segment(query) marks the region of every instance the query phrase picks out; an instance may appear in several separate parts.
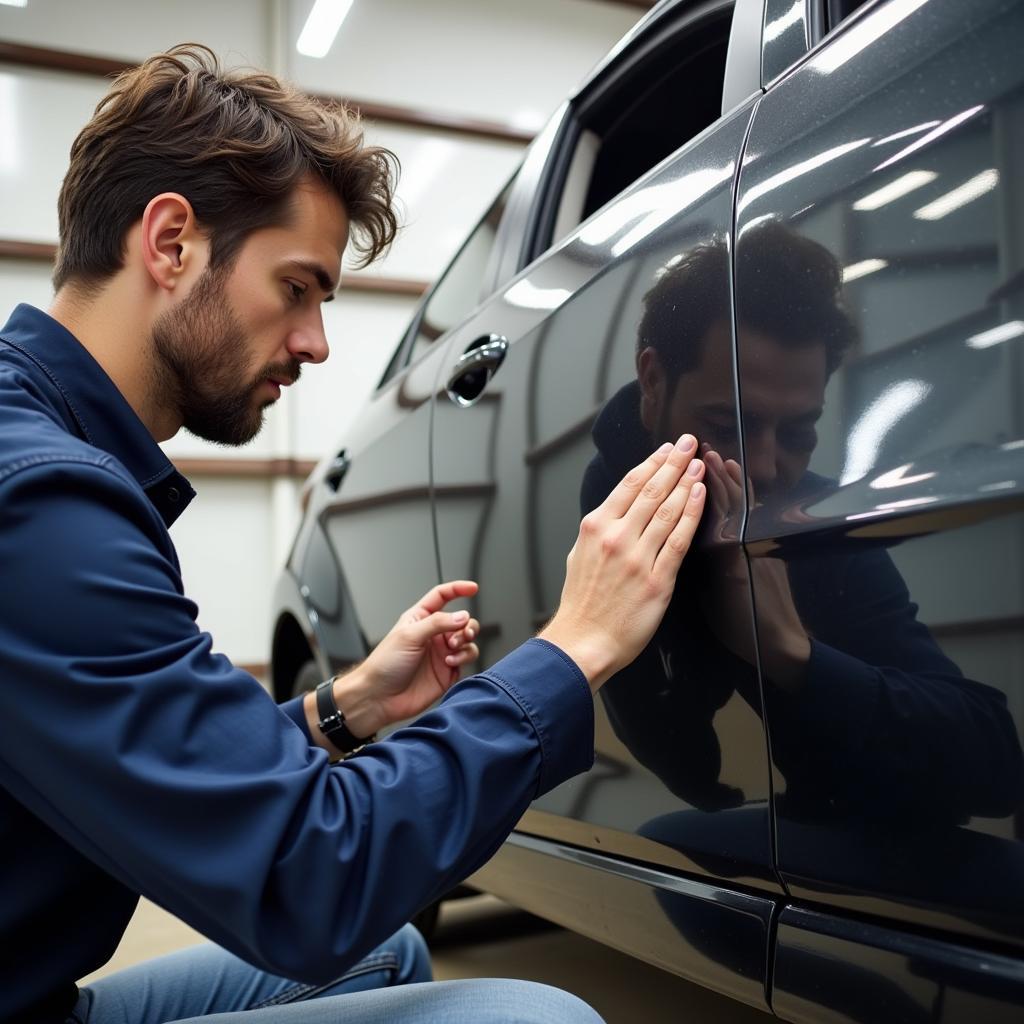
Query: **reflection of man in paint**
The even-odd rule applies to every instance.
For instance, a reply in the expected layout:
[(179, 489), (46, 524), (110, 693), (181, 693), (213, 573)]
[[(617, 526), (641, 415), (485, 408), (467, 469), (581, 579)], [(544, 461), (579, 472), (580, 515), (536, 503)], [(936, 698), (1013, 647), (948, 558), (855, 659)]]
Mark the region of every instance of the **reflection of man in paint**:
[[(728, 250), (722, 242), (699, 246), (665, 271), (645, 297), (637, 348), (638, 379), (612, 398), (594, 426), (597, 454), (583, 479), (583, 509), (595, 506), (637, 451), (688, 430), (701, 439), (710, 499), (704, 557), (689, 561), (661, 629), (640, 660), (602, 692), (612, 722), (621, 740), (682, 799), (706, 812), (743, 804), (743, 793), (719, 782), (720, 750), (712, 719), (735, 691), (762, 715), (746, 563), (736, 541), (745, 500), (798, 509), (801, 494), (820, 493), (828, 482), (807, 472), (828, 379), (853, 339), (854, 329), (841, 305), (839, 268), (827, 249), (773, 222), (747, 232), (739, 251), (737, 275), (745, 285), (736, 310), (747, 480), (740, 470), (732, 357)], [(817, 823), (865, 820), (952, 825), (975, 815), (1006, 816), (1020, 801), (1024, 775), (1019, 742), (1002, 692), (964, 678), (920, 622), (903, 581), (885, 550), (837, 546), (785, 561), (777, 557), (751, 558), (767, 709), (775, 760), (787, 783), (779, 813)]]

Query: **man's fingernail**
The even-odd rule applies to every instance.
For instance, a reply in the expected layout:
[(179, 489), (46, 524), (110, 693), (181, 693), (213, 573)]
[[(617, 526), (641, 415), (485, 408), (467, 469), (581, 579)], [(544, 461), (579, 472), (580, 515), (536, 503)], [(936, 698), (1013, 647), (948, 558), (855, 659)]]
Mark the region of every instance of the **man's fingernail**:
[(679, 439), (676, 446), (680, 451), (686, 452), (692, 449), (696, 445), (696, 440), (694, 436), (688, 433), (682, 435)]
[(466, 611), (461, 611), (454, 613), (455, 622), (461, 623), (469, 620), (469, 613)]
[(687, 471), (692, 476), (698, 476), (703, 468), (703, 463), (698, 459), (694, 459), (690, 464)]
[(658, 454), (666, 453), (672, 450), (673, 446), (670, 442), (666, 442), (661, 445), (657, 451)]

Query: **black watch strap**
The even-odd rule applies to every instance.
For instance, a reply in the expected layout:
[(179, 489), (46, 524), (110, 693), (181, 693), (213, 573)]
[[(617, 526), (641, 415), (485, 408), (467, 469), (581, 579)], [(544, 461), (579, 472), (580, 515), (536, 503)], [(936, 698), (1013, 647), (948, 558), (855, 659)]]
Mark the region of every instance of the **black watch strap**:
[(355, 737), (346, 724), (345, 717), (335, 702), (333, 690), (334, 678), (320, 682), (316, 688), (316, 703), (319, 729), (340, 752), (347, 754), (361, 747), (372, 740), (373, 736), (363, 739)]

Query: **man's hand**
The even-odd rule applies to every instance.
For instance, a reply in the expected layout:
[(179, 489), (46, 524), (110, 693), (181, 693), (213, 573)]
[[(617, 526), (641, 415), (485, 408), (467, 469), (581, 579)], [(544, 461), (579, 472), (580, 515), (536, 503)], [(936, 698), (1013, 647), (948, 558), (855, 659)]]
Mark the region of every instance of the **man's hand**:
[[(750, 613), (750, 592), (744, 556), (738, 545), (738, 525), (742, 518), (744, 498), (743, 470), (734, 459), (723, 460), (715, 450), (703, 449), (712, 511), (715, 518), (717, 538), (730, 543), (712, 555), (712, 572), (702, 601), (709, 626), (723, 644), (739, 657), (753, 666), (758, 664)], [(785, 563), (778, 558), (751, 559), (751, 572), (757, 597), (757, 623), (762, 667), (767, 678), (784, 690), (795, 692), (802, 685), (810, 655), (810, 641), (795, 606)], [(746, 482), (747, 497), (752, 508), (756, 505), (753, 485), (749, 478)]]
[[(479, 587), (473, 581), (453, 581), (436, 586), (404, 613), (363, 663), (334, 682), (334, 694), (337, 705), (345, 715), (347, 728), (357, 737), (368, 737), (386, 726), (418, 715), (444, 694), (459, 679), (461, 667), (480, 656), (474, 640), (479, 633), (479, 623), (466, 612), (448, 612), (443, 610), (450, 601), (474, 595)], [(307, 720), (314, 724), (317, 720), (313, 695), (306, 697)], [(319, 744), (331, 749), (316, 727), (312, 732)]]
[(564, 650), (581, 668), (595, 691), (611, 676), (634, 660), (654, 635), (670, 600), (678, 570), (691, 543), (704, 506), (703, 463), (695, 457), (698, 442), (690, 435), (683, 435), (675, 446), (667, 444), (629, 473), (599, 507), (582, 519), (578, 538), (567, 560), (567, 572), (558, 612), (539, 635)]

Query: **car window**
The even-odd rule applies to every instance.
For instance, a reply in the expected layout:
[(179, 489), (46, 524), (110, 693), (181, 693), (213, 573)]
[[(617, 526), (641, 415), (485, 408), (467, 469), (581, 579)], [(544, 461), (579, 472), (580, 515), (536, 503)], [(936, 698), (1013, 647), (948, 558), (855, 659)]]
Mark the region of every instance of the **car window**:
[(483, 298), (482, 290), (487, 279), (497, 233), (514, 181), (514, 177), (494, 201), (421, 305), (395, 353), (381, 382), (383, 384), (408, 363), (418, 360), (436, 340), (461, 321)]
[(732, 3), (705, 6), (666, 27), (657, 38), (640, 47), (621, 72), (597, 85), (574, 104), (574, 124), (558, 162), (538, 226), (533, 256), (572, 231), (576, 226), (719, 118), (732, 13)]

